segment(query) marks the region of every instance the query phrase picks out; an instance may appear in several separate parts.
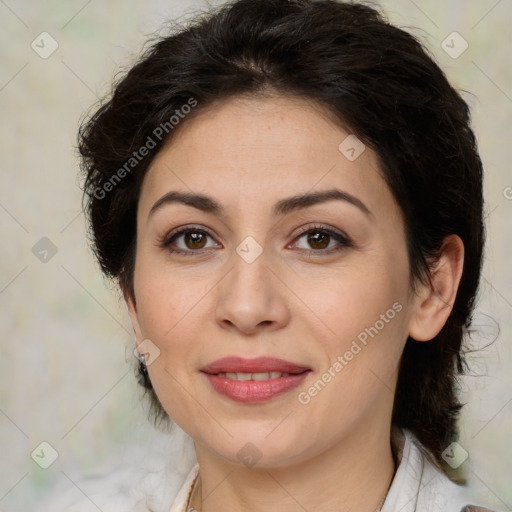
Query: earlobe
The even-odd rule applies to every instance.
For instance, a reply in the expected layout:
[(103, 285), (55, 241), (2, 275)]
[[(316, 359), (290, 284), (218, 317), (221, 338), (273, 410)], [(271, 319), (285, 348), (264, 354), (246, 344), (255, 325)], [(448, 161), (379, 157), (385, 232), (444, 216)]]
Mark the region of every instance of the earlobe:
[(409, 328), (409, 336), (418, 341), (428, 341), (434, 338), (441, 330), (445, 324), (452, 310), (463, 271), (464, 255), (464, 245), (459, 236), (454, 234), (448, 236), (444, 239), (439, 259), (431, 270), (430, 284), (418, 286), (416, 306), (411, 318)]

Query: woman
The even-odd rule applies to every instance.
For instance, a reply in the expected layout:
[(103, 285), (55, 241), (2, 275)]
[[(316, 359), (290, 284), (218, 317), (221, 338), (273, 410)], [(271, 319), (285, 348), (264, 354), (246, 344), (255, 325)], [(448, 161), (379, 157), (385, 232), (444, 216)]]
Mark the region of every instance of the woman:
[(198, 19), (187, 28), (156, 42), (116, 86), (112, 97), (81, 127), (80, 140), (88, 212), (95, 252), (104, 273), (120, 283), (135, 332), (141, 382), (150, 396), (155, 420), (176, 423), (193, 439), (197, 461), (170, 507), (170, 511), (311, 511), (412, 512), (477, 510), (453, 471), (463, 463), (463, 449), (458, 445), (456, 379), (463, 371), (462, 341), (470, 320), (480, 276), (484, 238), (481, 164), (466, 104), (413, 36), (391, 25), (371, 7), (325, 0), (238, 0)]

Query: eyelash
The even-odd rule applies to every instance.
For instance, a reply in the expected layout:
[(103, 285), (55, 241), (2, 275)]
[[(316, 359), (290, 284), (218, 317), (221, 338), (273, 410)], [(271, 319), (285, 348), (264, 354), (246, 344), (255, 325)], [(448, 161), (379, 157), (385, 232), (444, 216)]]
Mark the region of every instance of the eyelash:
[[(327, 255), (338, 252), (346, 248), (354, 247), (352, 241), (344, 234), (325, 227), (320, 225), (309, 226), (303, 230), (294, 238), (294, 243), (304, 236), (311, 233), (316, 234), (321, 233), (330, 237), (340, 244), (337, 248), (310, 250), (302, 250), (309, 255), (320, 256)], [(194, 226), (187, 226), (174, 233), (168, 235), (160, 241), (160, 246), (166, 249), (170, 252), (186, 256), (195, 256), (202, 253), (211, 251), (211, 249), (186, 250), (177, 249), (173, 249), (171, 244), (183, 234), (192, 233), (200, 233), (213, 238), (213, 236), (205, 229)]]

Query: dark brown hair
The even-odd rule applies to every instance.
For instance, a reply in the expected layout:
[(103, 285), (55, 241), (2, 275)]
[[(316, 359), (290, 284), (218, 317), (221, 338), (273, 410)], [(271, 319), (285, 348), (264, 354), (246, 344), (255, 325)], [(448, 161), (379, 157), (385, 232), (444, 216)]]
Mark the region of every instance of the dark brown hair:
[[(417, 39), (407, 32), (389, 24), (380, 12), (366, 5), (325, 0), (238, 0), (197, 16), (189, 24), (152, 42), (137, 64), (115, 84), (112, 96), (81, 124), (79, 146), (85, 178), (84, 190), (93, 246), (104, 274), (117, 280), (132, 299), (137, 205), (141, 183), (152, 159), (173, 133), (168, 121), (193, 99), (197, 106), (179, 121), (181, 126), (217, 101), (235, 96), (275, 93), (302, 97), (321, 105), (377, 154), (381, 172), (403, 214), (412, 284), (430, 281), (429, 266), (438, 257), (444, 237), (456, 233), (466, 246), (463, 273), (454, 306), (444, 328), (432, 341), (419, 343), (409, 337), (401, 360), (392, 421), (394, 425), (411, 430), (442, 469), (448, 470), (440, 453), (459, 435), (456, 423), (461, 406), (457, 398), (457, 376), (464, 372), (463, 337), (470, 323), (480, 276), (484, 239), (482, 183), (482, 167), (470, 121), (470, 109)], [(166, 416), (146, 375), (145, 381), (158, 417)], [(138, 150), (147, 144), (150, 137), (155, 146), (143, 157)], [(160, 140), (154, 133), (167, 123), (168, 129)]]

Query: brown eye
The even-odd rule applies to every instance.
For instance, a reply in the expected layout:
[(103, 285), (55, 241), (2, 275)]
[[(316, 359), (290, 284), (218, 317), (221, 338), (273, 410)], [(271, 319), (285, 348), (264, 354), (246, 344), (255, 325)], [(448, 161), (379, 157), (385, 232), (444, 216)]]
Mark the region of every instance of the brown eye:
[[(296, 239), (295, 246), (312, 254), (316, 253), (318, 255), (328, 254), (334, 252), (340, 251), (353, 245), (349, 238), (343, 234), (320, 226), (314, 227), (304, 230)], [(303, 238), (306, 242), (299, 243)]]
[(201, 253), (210, 248), (215, 247), (216, 244), (210, 244), (208, 247), (208, 238), (212, 239), (211, 235), (202, 229), (196, 229), (188, 227), (170, 235), (163, 240), (162, 245), (164, 247), (172, 253), (178, 253), (186, 255), (194, 255), (194, 253)]
[(206, 242), (206, 238), (205, 234), (197, 232), (189, 232), (185, 234), (184, 233), (183, 237), (185, 245), (190, 249), (202, 249)]
[(307, 237), (308, 244), (314, 249), (326, 249), (329, 244), (330, 239), (330, 235), (319, 232), (314, 233), (309, 233)]

